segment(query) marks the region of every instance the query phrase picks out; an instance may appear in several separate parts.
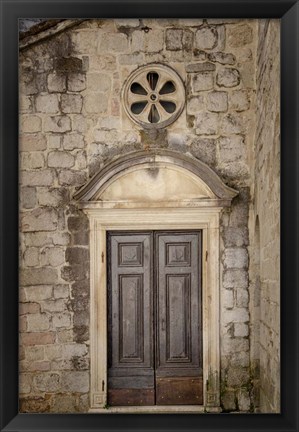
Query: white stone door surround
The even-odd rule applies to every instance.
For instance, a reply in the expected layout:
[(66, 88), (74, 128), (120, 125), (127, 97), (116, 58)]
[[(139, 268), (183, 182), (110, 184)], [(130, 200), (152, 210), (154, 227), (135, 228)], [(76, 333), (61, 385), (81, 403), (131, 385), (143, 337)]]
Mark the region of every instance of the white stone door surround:
[[(91, 359), (90, 406), (92, 412), (182, 412), (219, 411), (220, 401), (220, 386), (219, 295), (221, 286), (219, 252), (219, 216), (222, 208), (229, 205), (238, 192), (226, 186), (216, 174), (208, 166), (197, 160), (173, 151), (153, 149), (152, 150), (135, 152), (119, 158), (107, 165), (82, 188), (74, 197), (77, 203), (89, 217), (90, 227), (90, 350)], [(105, 409), (107, 401), (107, 313), (106, 232), (114, 230), (173, 230), (201, 229), (203, 234), (202, 256), (202, 304), (204, 406), (200, 407), (126, 407)]]

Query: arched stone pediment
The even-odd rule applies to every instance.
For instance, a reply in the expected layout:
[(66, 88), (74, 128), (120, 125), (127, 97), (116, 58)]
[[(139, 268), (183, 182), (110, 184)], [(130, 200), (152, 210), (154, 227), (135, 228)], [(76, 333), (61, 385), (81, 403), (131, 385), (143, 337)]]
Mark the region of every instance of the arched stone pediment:
[(239, 193), (224, 184), (217, 174), (204, 163), (176, 152), (167, 150), (153, 150), (130, 153), (111, 162), (101, 169), (74, 197), (82, 207), (111, 207), (130, 208), (146, 206), (151, 207), (161, 206), (190, 207), (222, 207), (230, 205), (231, 200)]

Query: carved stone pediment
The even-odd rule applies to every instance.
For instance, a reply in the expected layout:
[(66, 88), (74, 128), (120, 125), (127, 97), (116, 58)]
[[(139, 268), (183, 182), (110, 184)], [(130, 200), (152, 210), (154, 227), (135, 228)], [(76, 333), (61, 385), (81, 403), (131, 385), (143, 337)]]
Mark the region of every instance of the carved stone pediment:
[(109, 163), (94, 176), (74, 197), (82, 208), (117, 208), (164, 207), (220, 207), (229, 206), (232, 200), (239, 192), (225, 185), (216, 173), (205, 164), (193, 158), (184, 156), (177, 152), (161, 149), (157, 150), (135, 152), (119, 158)]

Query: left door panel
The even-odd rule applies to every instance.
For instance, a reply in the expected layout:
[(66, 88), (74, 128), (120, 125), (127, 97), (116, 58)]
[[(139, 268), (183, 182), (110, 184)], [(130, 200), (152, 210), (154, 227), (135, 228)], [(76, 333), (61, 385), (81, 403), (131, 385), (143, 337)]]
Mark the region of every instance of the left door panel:
[(108, 281), (108, 327), (108, 405), (155, 405), (155, 393), (153, 330), (152, 254), (153, 248), (153, 233), (140, 233), (136, 234), (108, 233)]

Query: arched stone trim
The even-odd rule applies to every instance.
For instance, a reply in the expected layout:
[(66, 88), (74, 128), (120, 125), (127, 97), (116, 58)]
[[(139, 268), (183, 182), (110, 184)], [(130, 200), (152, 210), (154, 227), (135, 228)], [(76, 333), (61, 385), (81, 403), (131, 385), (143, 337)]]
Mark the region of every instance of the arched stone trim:
[[(151, 150), (131, 153), (108, 164), (81, 189), (74, 197), (78, 204), (88, 216), (90, 225), (90, 345), (91, 366), (90, 412), (100, 413), (127, 412), (186, 412), (220, 412), (220, 304), (219, 300), (221, 287), (219, 249), (219, 221), (222, 208), (230, 205), (232, 199), (237, 195), (237, 191), (227, 187), (209, 167), (201, 162), (173, 151), (163, 150)], [(106, 241), (107, 231), (165, 230), (166, 229), (182, 230), (197, 229), (202, 230), (202, 256), (200, 264), (202, 269), (202, 317), (203, 339), (203, 369), (204, 401), (203, 406), (159, 407), (113, 407), (105, 410), (107, 399), (107, 256)], [(153, 193), (148, 195), (147, 200), (140, 201), (140, 191), (138, 192), (138, 180), (139, 170), (143, 181), (153, 185)], [(171, 183), (178, 176), (180, 180), (175, 187), (175, 199), (166, 187), (164, 195), (155, 194), (163, 183), (165, 174), (171, 188)], [(129, 188), (121, 188), (123, 180), (130, 177)], [(131, 195), (127, 192), (131, 188)]]
[[(232, 200), (239, 192), (225, 185), (216, 173), (204, 163), (192, 158), (173, 151), (156, 149), (157, 150), (133, 152), (109, 163), (92, 178), (73, 198), (84, 207), (92, 207), (92, 203), (98, 202), (111, 201), (104, 193), (112, 183), (131, 172), (143, 169), (153, 173), (152, 177), (159, 172), (167, 169), (174, 170), (195, 185), (197, 181), (198, 189), (197, 195), (195, 186), (192, 196), (186, 195), (184, 201), (191, 201), (193, 206), (204, 206), (220, 207), (229, 206)], [(121, 199), (123, 208), (123, 202), (126, 201), (129, 207), (133, 206), (132, 200), (138, 208), (138, 199), (132, 199), (132, 195), (128, 190), (124, 190)], [(164, 201), (174, 202), (170, 193)], [(136, 182), (132, 181), (131, 186), (133, 189)], [(158, 199), (155, 201), (162, 201)]]

